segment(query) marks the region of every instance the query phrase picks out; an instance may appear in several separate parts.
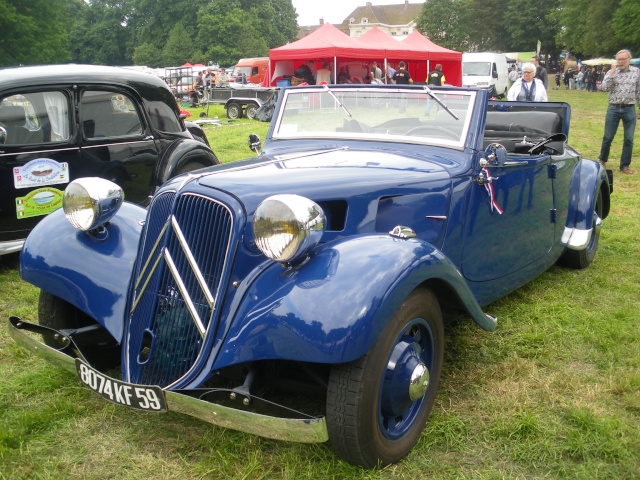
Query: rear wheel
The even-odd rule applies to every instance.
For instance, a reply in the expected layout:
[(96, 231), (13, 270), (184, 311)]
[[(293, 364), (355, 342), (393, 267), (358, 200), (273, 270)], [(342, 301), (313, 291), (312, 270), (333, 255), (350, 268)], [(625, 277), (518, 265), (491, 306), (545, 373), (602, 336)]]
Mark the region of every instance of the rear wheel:
[(332, 367), (327, 394), (327, 424), (330, 442), (336, 454), (351, 463), (368, 468), (385, 465), (396, 462), (409, 453), (418, 440), (433, 406), (442, 368), (444, 345), (444, 330), (441, 311), (437, 300), (431, 291), (419, 288), (409, 296), (392, 317), (374, 345), (365, 356), (353, 362)]
[(246, 106), (245, 110), (245, 114), (247, 118), (251, 119), (255, 119), (258, 108), (257, 105), (251, 103)]
[(234, 102), (228, 105), (226, 111), (228, 118), (233, 119), (237, 119), (242, 118), (242, 109), (240, 105)]
[(592, 235), (589, 243), (585, 249), (579, 250), (566, 249), (558, 263), (563, 266), (576, 269), (583, 269), (588, 267), (594, 261), (599, 241), (599, 236), (602, 223), (603, 207), (602, 192), (599, 189), (596, 199), (591, 225)]

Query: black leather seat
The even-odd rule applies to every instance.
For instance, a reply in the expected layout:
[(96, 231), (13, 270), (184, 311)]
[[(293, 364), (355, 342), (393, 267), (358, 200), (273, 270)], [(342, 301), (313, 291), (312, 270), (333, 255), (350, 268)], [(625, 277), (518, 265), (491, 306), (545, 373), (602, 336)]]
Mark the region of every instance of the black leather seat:
[(3, 106), (0, 110), (0, 124), (3, 125), (7, 132), (6, 144), (15, 144), (28, 143), (28, 140), (30, 132), (25, 126), (26, 121), (25, 112), (23, 108), (19, 106)]

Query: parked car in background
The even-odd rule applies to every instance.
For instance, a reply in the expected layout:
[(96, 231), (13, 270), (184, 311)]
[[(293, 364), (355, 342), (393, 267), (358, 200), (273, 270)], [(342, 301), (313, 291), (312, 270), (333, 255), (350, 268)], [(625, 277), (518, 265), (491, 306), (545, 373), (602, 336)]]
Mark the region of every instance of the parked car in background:
[(0, 206), (0, 255), (18, 251), (30, 230), (46, 215), (62, 206), (63, 191), (69, 182), (81, 177), (98, 176), (114, 182), (123, 188), (127, 200), (145, 206), (156, 188), (174, 176), (194, 169), (219, 164), (200, 126), (182, 121), (175, 99), (165, 83), (155, 76), (122, 68), (76, 65), (51, 66), (0, 69)]
[[(498, 321), (483, 308), (558, 263), (574, 268), (587, 268), (595, 258), (602, 221), (609, 214), (611, 188), (605, 168), (569, 147), (570, 107), (566, 103), (489, 102), (487, 90), (444, 87), (354, 85), (283, 88), (261, 154), (243, 161), (221, 165), (171, 179), (156, 192), (147, 210), (125, 202), (117, 186), (104, 179), (77, 178), (65, 190), (64, 209), (52, 213), (32, 231), (21, 254), (21, 277), (41, 289), (38, 324), (10, 317), (11, 336), (34, 352), (78, 374), (79, 381), (111, 402), (147, 411), (175, 410), (224, 427), (286, 441), (329, 442), (336, 454), (354, 464), (370, 468), (396, 462), (409, 453), (419, 439), (434, 403), (442, 369), (447, 323), (462, 313), (486, 331), (495, 330)], [(249, 137), (251, 149), (261, 151), (260, 138)], [(109, 374), (118, 366), (122, 376)]]
[(230, 77), (230, 82), (247, 83), (262, 85), (264, 78), (268, 73), (269, 57), (257, 57), (255, 58), (241, 58), (233, 68)]
[(508, 66), (505, 54), (486, 52), (477, 52), (475, 53), (464, 53), (462, 57), (463, 77), (463, 87), (478, 87), (492, 91), (494, 88), (496, 94), (501, 97), (506, 97), (508, 90)]

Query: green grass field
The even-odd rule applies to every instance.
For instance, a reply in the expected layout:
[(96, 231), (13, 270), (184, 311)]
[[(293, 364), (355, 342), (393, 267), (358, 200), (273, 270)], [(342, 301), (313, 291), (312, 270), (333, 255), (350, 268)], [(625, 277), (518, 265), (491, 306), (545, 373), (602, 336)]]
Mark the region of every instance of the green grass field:
[[(337, 460), (326, 445), (304, 445), (278, 442), (212, 426), (179, 414), (146, 414), (111, 405), (81, 385), (74, 376), (37, 359), (14, 344), (7, 334), (6, 318), (12, 314), (35, 321), (38, 291), (19, 279), (16, 256), (0, 257), (0, 479), (503, 479), (640, 479), (640, 286), (640, 176), (623, 176), (616, 171), (611, 215), (605, 221), (595, 262), (587, 270), (577, 271), (554, 267), (531, 283), (484, 309), (499, 318), (497, 331), (489, 334), (464, 318), (448, 328), (443, 376), (434, 411), (417, 447), (400, 463), (381, 470), (366, 471)], [(586, 157), (597, 158), (603, 131), (607, 94), (560, 90), (549, 92), (550, 101), (566, 101), (572, 105), (572, 126), (569, 143)], [(228, 123), (221, 107), (213, 107), (209, 116), (218, 115), (224, 125), (205, 129), (215, 151), (223, 162), (250, 156), (246, 135), (256, 131), (264, 139), (268, 125), (247, 119)], [(621, 129), (612, 149), (611, 167), (616, 167), (621, 148)], [(639, 145), (632, 166), (640, 171)]]

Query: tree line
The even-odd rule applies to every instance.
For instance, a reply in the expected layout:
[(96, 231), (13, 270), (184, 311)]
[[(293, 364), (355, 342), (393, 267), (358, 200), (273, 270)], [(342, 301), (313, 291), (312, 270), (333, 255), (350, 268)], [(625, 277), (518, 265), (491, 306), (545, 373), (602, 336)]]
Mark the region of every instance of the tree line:
[(619, 49), (629, 48), (634, 56), (640, 56), (640, 2), (636, 0), (426, 0), (417, 22), (417, 29), (422, 32), (427, 32), (430, 39), (441, 46), (460, 51), (494, 51), (498, 52), (536, 51), (537, 41), (541, 41), (541, 52), (554, 59), (560, 54), (568, 51), (575, 57), (584, 59), (602, 56), (612, 58)]
[[(241, 57), (266, 56), (269, 50), (295, 40), (297, 35), (297, 14), (290, 0), (104, 0), (0, 0), (0, 66), (64, 63), (80, 63), (116, 65), (178, 66), (187, 61), (205, 63), (213, 61), (222, 65), (231, 65)], [(542, 53), (556, 59), (561, 52), (569, 51), (580, 58), (601, 56), (612, 57), (620, 48), (629, 48), (635, 56), (640, 56), (640, 2), (636, 0), (426, 0), (417, 21), (417, 29), (439, 45), (459, 51), (533, 51), (540, 40)]]
[(154, 67), (183, 65), (186, 61), (206, 63), (211, 61), (230, 66), (242, 57), (267, 56), (270, 48), (280, 46), (296, 39), (298, 29), (295, 10), (290, 0), (14, 0), (0, 0), (0, 66), (43, 64), (77, 63), (113, 65), (145, 65)]

